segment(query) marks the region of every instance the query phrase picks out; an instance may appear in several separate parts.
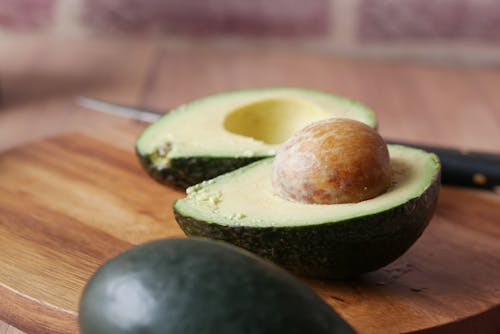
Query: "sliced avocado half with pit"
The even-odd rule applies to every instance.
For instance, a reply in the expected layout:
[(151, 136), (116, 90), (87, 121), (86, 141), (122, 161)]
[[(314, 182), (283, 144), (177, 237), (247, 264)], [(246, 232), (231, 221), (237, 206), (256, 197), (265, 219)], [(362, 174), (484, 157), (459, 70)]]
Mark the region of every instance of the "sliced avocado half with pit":
[(316, 91), (296, 88), (265, 88), (230, 92), (206, 97), (176, 108), (145, 129), (136, 142), (136, 151), (146, 171), (158, 181), (182, 189), (238, 168), (258, 160), (275, 155), (277, 147), (294, 133), (309, 124), (319, 120), (336, 117), (354, 119), (373, 127), (377, 125), (376, 117), (373, 111), (364, 105), (334, 95)]
[(421, 150), (398, 145), (389, 145), (392, 174), (392, 185), (388, 191), (374, 198), (356, 203), (323, 205), (299, 203), (283, 199), (275, 193), (271, 183), (272, 158), (263, 160), (189, 188), (187, 197), (173, 203), (176, 220), (187, 235), (208, 237), (227, 241), (271, 260), (301, 275), (328, 278), (347, 278), (378, 269), (402, 255), (421, 235), (433, 214), (437, 201), (440, 176), (440, 163), (435, 155)]

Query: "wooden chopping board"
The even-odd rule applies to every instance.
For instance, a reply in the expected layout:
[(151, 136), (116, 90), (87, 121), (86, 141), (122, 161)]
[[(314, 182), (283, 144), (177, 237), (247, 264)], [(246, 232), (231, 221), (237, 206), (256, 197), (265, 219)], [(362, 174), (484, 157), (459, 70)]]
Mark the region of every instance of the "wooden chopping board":
[[(133, 154), (80, 134), (70, 134), (33, 143), (4, 153), (0, 157), (0, 318), (29, 333), (76, 333), (78, 300), (87, 279), (105, 260), (138, 243), (157, 238), (184, 236), (174, 220), (171, 208), (172, 201), (183, 194), (155, 183), (142, 170)], [(351, 282), (305, 281), (361, 333), (388, 333), (411, 332), (448, 324), (481, 314), (498, 317), (500, 312), (500, 196), (490, 193), (455, 188), (443, 188), (440, 197), (439, 208), (430, 225), (419, 240), (405, 255), (389, 266)]]

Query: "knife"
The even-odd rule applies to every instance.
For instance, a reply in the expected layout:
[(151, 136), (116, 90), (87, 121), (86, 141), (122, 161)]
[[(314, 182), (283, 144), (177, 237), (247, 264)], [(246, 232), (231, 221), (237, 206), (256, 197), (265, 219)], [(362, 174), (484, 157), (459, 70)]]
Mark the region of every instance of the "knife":
[[(443, 184), (490, 190), (496, 190), (500, 185), (500, 154), (494, 153), (462, 150), (454, 148), (432, 146), (393, 140), (386, 140), (387, 143), (404, 145), (421, 149), (434, 153), (440, 158), (442, 171), (441, 180)], [(147, 123), (153, 123), (166, 113), (157, 110), (145, 109), (109, 102), (92, 98), (80, 96), (76, 98), (76, 103), (81, 106), (89, 109), (135, 120)]]

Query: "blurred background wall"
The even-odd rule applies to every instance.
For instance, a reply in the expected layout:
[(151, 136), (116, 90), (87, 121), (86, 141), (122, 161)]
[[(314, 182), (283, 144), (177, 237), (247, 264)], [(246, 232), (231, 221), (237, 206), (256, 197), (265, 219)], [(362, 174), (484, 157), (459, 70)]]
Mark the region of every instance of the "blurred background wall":
[(239, 48), (264, 46), (293, 50), (297, 48), (326, 53), (335, 53), (369, 58), (412, 59), (459, 63), (490, 64), (500, 64), (500, 1), (496, 0), (246, 0), (19, 0), (0, 0), (0, 49), (7, 48), (23, 39), (31, 39), (43, 36), (50, 39), (145, 38), (174, 43), (195, 43), (200, 41)]

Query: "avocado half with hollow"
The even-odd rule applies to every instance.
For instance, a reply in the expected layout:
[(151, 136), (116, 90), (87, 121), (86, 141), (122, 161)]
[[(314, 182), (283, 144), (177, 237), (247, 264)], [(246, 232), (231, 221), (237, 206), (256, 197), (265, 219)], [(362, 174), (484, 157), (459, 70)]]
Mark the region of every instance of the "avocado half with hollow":
[(356, 203), (319, 205), (289, 201), (277, 195), (271, 183), (273, 158), (263, 160), (189, 188), (187, 197), (173, 203), (176, 220), (187, 235), (208, 237), (227, 241), (271, 260), (301, 275), (330, 278), (347, 278), (378, 269), (399, 257), (419, 238), (432, 216), (437, 202), (440, 176), (440, 163), (435, 155), (421, 150), (398, 145), (388, 145), (392, 181), (389, 189), (379, 196)]
[(373, 111), (364, 105), (333, 95), (316, 91), (296, 88), (264, 88), (231, 92), (206, 97), (176, 108), (145, 129), (136, 142), (136, 151), (145, 169), (152, 177), (161, 182), (182, 189), (264, 158), (274, 156), (279, 145), (297, 131), (309, 124), (319, 120), (331, 118), (348, 118), (360, 121), (372, 127), (376, 127), (376, 117)]

